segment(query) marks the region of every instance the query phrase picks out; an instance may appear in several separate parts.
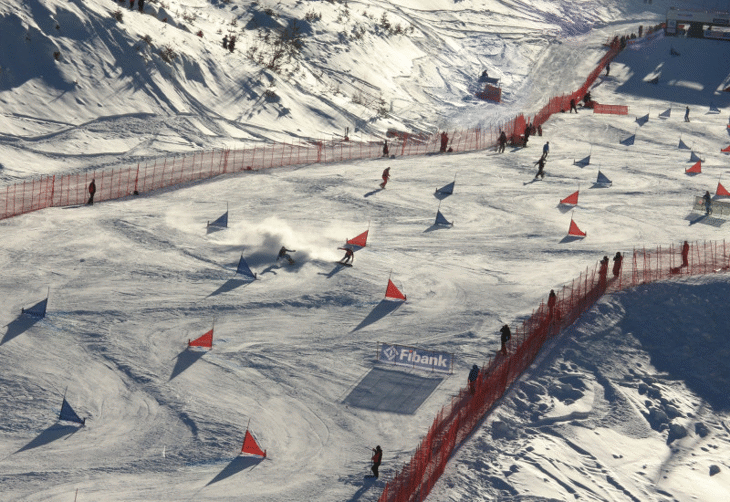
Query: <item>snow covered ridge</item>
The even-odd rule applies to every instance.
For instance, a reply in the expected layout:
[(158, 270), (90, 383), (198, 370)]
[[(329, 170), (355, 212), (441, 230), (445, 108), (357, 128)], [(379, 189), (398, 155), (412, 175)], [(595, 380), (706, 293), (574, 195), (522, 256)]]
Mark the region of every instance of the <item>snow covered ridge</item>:
[[(682, 247), (635, 251), (627, 257), (617, 252), (611, 266), (607, 256), (591, 271), (587, 271), (556, 294), (552, 291), (548, 298), (515, 332), (500, 351), (480, 370), (474, 388), (466, 387), (442, 409), (411, 459), (386, 486), (378, 502), (392, 502), (412, 499), (415, 495), (421, 501), (428, 495), (455, 452), (512, 384), (532, 365), (546, 342), (557, 336), (591, 308), (603, 295), (684, 275), (696, 275), (722, 272), (727, 273), (730, 269), (730, 247), (723, 242), (689, 243), (685, 241)], [(667, 416), (663, 411), (654, 409), (648, 418), (652, 424), (668, 426)], [(669, 442), (687, 435), (683, 427), (673, 423), (669, 430)]]

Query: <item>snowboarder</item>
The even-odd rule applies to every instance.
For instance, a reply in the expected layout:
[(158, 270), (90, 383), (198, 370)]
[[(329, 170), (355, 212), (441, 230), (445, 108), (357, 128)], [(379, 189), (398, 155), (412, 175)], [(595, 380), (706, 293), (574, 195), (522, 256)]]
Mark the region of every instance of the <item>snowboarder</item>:
[(355, 260), (354, 259), (354, 253), (352, 249), (348, 247), (349, 248), (337, 248), (340, 249), (344, 249), (345, 253), (345, 256), (341, 259), (339, 263), (344, 264), (350, 263)]
[(619, 274), (621, 269), (622, 264), (622, 260), (623, 258), (620, 252), (617, 252), (615, 256), (613, 258), (613, 266), (612, 270), (613, 276), (614, 278), (618, 277)]
[(682, 267), (688, 267), (688, 258), (690, 247), (688, 243), (689, 242), (685, 240), (682, 249)]
[(506, 343), (511, 339), (511, 331), (507, 323), (500, 329), (501, 337), (501, 351), (503, 355), (507, 356)]
[(546, 159), (549, 153), (550, 148), (549, 145), (549, 141), (547, 141), (543, 147), (543, 158), (545, 158)]
[(383, 146), (383, 157), (388, 157), (389, 151), (387, 140), (385, 140)]
[(378, 469), (381, 463), (382, 459), (382, 450), (379, 444), (376, 448), (372, 449), (374, 453), (371, 458), (372, 464), (371, 471), (372, 469), (373, 476), (377, 479), (379, 475)]
[(539, 179), (544, 179), (544, 171), (545, 161), (546, 163), (545, 155), (544, 155), (540, 157), (540, 158), (536, 163), (535, 161), (535, 165), (538, 165), (538, 170), (535, 176), (535, 180), (539, 177), (541, 178)]
[(498, 150), (499, 154), (504, 152), (507, 141), (507, 139), (506, 135), (504, 131), (501, 131), (498, 141), (498, 145), (499, 145)]
[(684, 117), (684, 121), (686, 122), (690, 122), (689, 116), (690, 110), (688, 106), (686, 106), (685, 114)]
[(89, 193), (89, 198), (87, 202), (87, 205), (93, 205), (94, 197), (96, 190), (95, 180), (93, 178), (89, 185), (88, 189)]
[(570, 113), (573, 113), (574, 110), (576, 114), (577, 112), (576, 103), (575, 99), (571, 99), (570, 102)]
[(476, 388), (476, 383), (479, 373), (479, 367), (475, 363), (472, 367), (468, 376), (469, 391), (472, 395), (475, 394)]
[(447, 134), (445, 131), (441, 133), (440, 140), (440, 152), (443, 153), (447, 151), (448, 139), (449, 139)]
[(383, 181), (380, 185), (380, 187), (384, 189), (390, 177), (390, 167), (388, 167), (383, 171), (382, 176)]
[(704, 202), (705, 207), (706, 215), (711, 215), (712, 213), (712, 199), (710, 194), (709, 191), (706, 191), (702, 198)]
[(294, 261), (288, 253), (291, 252), (295, 252), (295, 250), (290, 250), (288, 249), (284, 246), (282, 246), (278, 254), (277, 261), (282, 258), (283, 258), (287, 259), (289, 264), (292, 265), (295, 263)]

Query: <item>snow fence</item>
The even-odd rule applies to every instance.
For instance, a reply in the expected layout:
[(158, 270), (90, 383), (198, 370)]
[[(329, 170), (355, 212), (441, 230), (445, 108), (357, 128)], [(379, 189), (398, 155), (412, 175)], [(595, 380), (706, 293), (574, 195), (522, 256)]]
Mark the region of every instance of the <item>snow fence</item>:
[(437, 415), (430, 429), (417, 448), (411, 459), (386, 485), (378, 502), (423, 502), (443, 472), (450, 458), (517, 378), (533, 363), (544, 344), (571, 325), (603, 295), (644, 284), (681, 276), (727, 272), (730, 268), (730, 247), (724, 241), (687, 244), (677, 247), (634, 250), (632, 254), (624, 256), (618, 269), (614, 269), (614, 262), (598, 263), (592, 270), (588, 269), (557, 293), (555, 305), (551, 307), (544, 301), (529, 318), (514, 330), (505, 355), (498, 353), (481, 368), (474, 394), (465, 386)]

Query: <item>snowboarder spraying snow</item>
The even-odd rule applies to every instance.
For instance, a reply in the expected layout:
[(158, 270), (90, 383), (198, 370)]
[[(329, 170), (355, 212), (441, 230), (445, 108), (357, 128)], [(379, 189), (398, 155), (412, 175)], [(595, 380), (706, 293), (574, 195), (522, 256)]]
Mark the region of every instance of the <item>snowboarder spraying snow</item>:
[(549, 145), (549, 141), (547, 141), (543, 147), (543, 158), (545, 158), (546, 159), (549, 153), (550, 148)]
[(475, 394), (476, 388), (476, 383), (479, 373), (479, 368), (475, 363), (472, 367), (468, 376), (469, 391), (472, 395)]
[(447, 133), (445, 131), (441, 133), (440, 140), (440, 152), (443, 153), (447, 151), (448, 140), (449, 140)]
[(571, 99), (570, 102), (570, 113), (572, 113), (575, 111), (576, 114), (577, 112), (577, 111), (575, 99)]
[(688, 106), (686, 106), (685, 114), (684, 117), (684, 121), (686, 122), (690, 122), (689, 116), (690, 110)]
[(380, 185), (380, 187), (384, 189), (390, 177), (390, 167), (388, 167), (383, 171), (382, 176), (383, 181)]
[(498, 141), (498, 153), (502, 153), (504, 152), (507, 141), (507, 137), (504, 131), (501, 131)]
[(354, 259), (354, 253), (352, 249), (350, 248), (337, 248), (340, 249), (344, 249), (345, 251), (345, 256), (341, 259), (339, 263), (345, 264), (349, 263), (351, 264)]
[(503, 355), (507, 356), (506, 343), (511, 339), (511, 331), (508, 325), (506, 324), (500, 329), (501, 337), (501, 351)]
[(703, 198), (704, 203), (706, 212), (706, 215), (711, 215), (712, 213), (712, 199), (710, 194), (709, 191), (706, 191), (702, 198)]
[(387, 140), (384, 141), (383, 150), (383, 157), (388, 157), (389, 151)]
[(622, 263), (623, 258), (620, 252), (617, 252), (615, 256), (613, 258), (613, 266), (612, 270), (613, 276), (615, 279), (620, 274)]
[(284, 246), (282, 246), (278, 254), (277, 261), (282, 258), (288, 259), (287, 260), (290, 265), (291, 265), (295, 263), (294, 261), (288, 253), (291, 252), (295, 252), (295, 250), (290, 250), (288, 249)]
[(373, 475), (376, 479), (380, 476), (378, 470), (382, 460), (382, 450), (379, 445), (375, 448), (371, 450), (375, 453), (371, 456), (372, 465), (371, 470)]
[(89, 193), (89, 198), (87, 202), (87, 205), (93, 205), (94, 197), (96, 190), (95, 180), (92, 179), (92, 180), (89, 185), (88, 189)]
[(538, 171), (536, 174), (534, 179), (536, 179), (540, 176), (540, 179), (544, 179), (544, 171), (545, 161), (546, 163), (545, 155), (544, 155), (534, 164), (538, 166)]

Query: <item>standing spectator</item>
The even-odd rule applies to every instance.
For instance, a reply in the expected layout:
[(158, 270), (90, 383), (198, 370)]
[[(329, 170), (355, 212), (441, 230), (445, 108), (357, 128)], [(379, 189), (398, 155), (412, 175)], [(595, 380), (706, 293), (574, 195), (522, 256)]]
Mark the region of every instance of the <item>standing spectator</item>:
[(711, 215), (712, 213), (712, 199), (710, 194), (709, 191), (706, 191), (702, 198), (704, 202), (706, 213), (706, 215)]
[(498, 141), (498, 145), (499, 145), (498, 150), (499, 154), (504, 152), (507, 141), (507, 139), (506, 135), (504, 131), (501, 131)]
[(524, 141), (523, 146), (526, 147), (528, 143), (528, 141), (531, 131), (531, 126), (528, 122), (525, 127), (524, 134)]
[(684, 117), (684, 121), (686, 122), (690, 122), (689, 116), (690, 110), (688, 106), (686, 106), (685, 114)]
[(224, 35), (222, 43), (224, 49), (228, 49), (228, 44), (229, 42), (228, 35)]
[(471, 369), (468, 378), (469, 392), (474, 396), (476, 389), (476, 382), (478, 378), (479, 374), (479, 369), (478, 365), (474, 364)]
[(618, 277), (619, 274), (621, 270), (622, 262), (623, 258), (620, 252), (617, 252), (615, 256), (613, 258), (613, 266), (612, 270), (613, 276), (614, 278)]
[(570, 113), (572, 113), (575, 111), (576, 114), (577, 112), (576, 103), (575, 99), (571, 99), (570, 102)]
[(232, 53), (234, 52), (236, 38), (235, 36), (231, 36), (229, 39), (228, 46), (229, 51)]
[(380, 185), (380, 187), (384, 189), (390, 177), (390, 167), (388, 167), (383, 171), (382, 176), (383, 181)]
[(553, 289), (551, 289), (549, 294), (548, 301), (547, 306), (548, 304), (549, 316), (552, 321), (557, 300), (556, 294), (555, 293)]
[(144, 11), (144, 1), (146, 0), (138, 0), (138, 9), (140, 13), (143, 13)]
[(383, 151), (383, 157), (388, 157), (389, 151), (387, 140), (384, 140), (383, 148), (382, 153)]
[(599, 285), (601, 290), (605, 290), (606, 286), (608, 267), (609, 260), (607, 256), (604, 256), (600, 262), (599, 275)]
[(506, 343), (511, 339), (511, 331), (507, 323), (500, 329), (501, 337), (501, 351), (503, 355), (507, 356)]
[(382, 450), (379, 445), (371, 451), (375, 452), (371, 458), (372, 464), (371, 470), (373, 475), (376, 479), (380, 476), (378, 470), (382, 460)]
[(134, 8), (134, 0), (129, 0), (129, 6), (130, 10), (133, 10)]
[(606, 64), (606, 76), (609, 76), (610, 72), (610, 62)]
[(89, 198), (87, 202), (87, 205), (93, 205), (95, 192), (96, 192), (96, 186), (95, 181), (93, 178), (89, 185), (88, 189), (89, 193)]
[(549, 145), (549, 141), (547, 141), (543, 147), (543, 152), (542, 156), (546, 159), (549, 153), (550, 148)]
[(682, 267), (688, 267), (688, 258), (690, 247), (688, 243), (689, 242), (685, 240), (682, 249)]
[(445, 131), (441, 133), (440, 140), (440, 152), (442, 153), (446, 152), (449, 138), (448, 137), (447, 133)]

